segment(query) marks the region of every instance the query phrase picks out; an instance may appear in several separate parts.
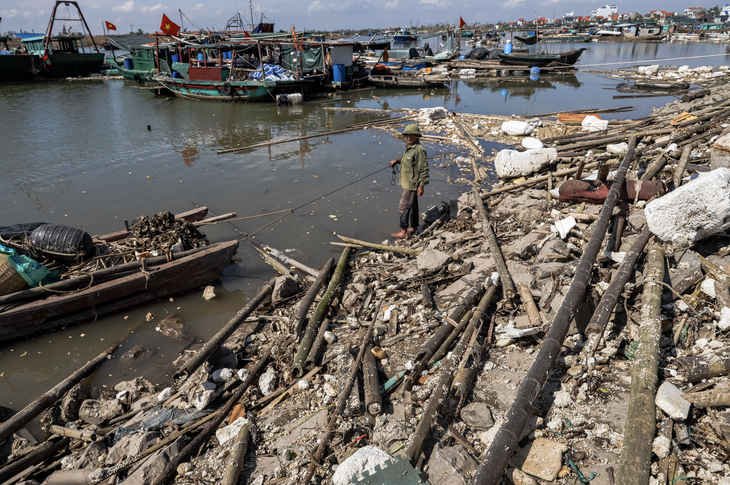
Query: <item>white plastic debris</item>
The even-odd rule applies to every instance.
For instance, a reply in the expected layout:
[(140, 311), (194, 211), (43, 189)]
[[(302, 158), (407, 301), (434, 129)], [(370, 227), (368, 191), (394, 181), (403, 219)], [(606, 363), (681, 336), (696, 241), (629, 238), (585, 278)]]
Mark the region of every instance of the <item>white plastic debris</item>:
[(622, 263), (626, 255), (626, 252), (608, 251), (605, 252), (606, 257), (617, 263)]
[(566, 239), (571, 229), (577, 225), (576, 220), (571, 216), (555, 222), (555, 224), (551, 226), (551, 231), (559, 233), (561, 239)]
[(208, 382), (204, 382), (199, 385), (204, 389), (194, 399), (192, 403), (197, 409), (202, 411), (204, 409), (213, 401), (216, 396), (216, 384)]
[(246, 369), (244, 368), (237, 371), (237, 373), (240, 380), (243, 381), (248, 377), (249, 373), (250, 372)]
[(159, 393), (157, 397), (158, 401), (163, 401), (167, 399), (173, 395), (173, 389), (170, 387), (164, 389)]
[(209, 301), (215, 298), (216, 297), (215, 293), (214, 288), (213, 286), (206, 286), (203, 293), (203, 298)]
[(427, 125), (431, 122), (437, 120), (445, 118), (448, 116), (448, 110), (443, 107), (437, 107), (433, 108), (423, 108), (419, 110), (418, 121), (423, 124)]
[(715, 283), (715, 279), (707, 278), (702, 281), (701, 286), (701, 291), (714, 300), (716, 298)]
[(392, 463), (394, 460), (388, 453), (377, 447), (373, 446), (367, 446), (358, 449), (355, 453), (340, 464), (332, 477), (332, 483), (335, 485), (351, 485), (353, 479), (356, 479), (361, 476), (367, 476), (375, 471), (376, 467)]
[(607, 129), (608, 125), (608, 120), (602, 120), (595, 116), (591, 115), (587, 115), (581, 123), (584, 130), (591, 132), (597, 131), (601, 131)]
[(337, 341), (337, 337), (334, 333), (330, 331), (326, 331), (324, 334), (324, 338), (325, 340), (328, 344), (332, 344), (336, 342)]
[(658, 73), (659, 65), (651, 65), (649, 66), (640, 66), (638, 67), (638, 71), (639, 75), (652, 76)]
[(472, 78), (476, 77), (476, 69), (470, 69), (466, 68), (468, 69), (460, 69), (459, 72), (459, 77), (462, 78)]
[(309, 384), (308, 381), (304, 380), (299, 380), (297, 385), (299, 389), (305, 390), (309, 388)]
[(553, 148), (541, 148), (519, 152), (515, 150), (504, 149), (499, 152), (495, 158), (494, 162), (497, 176), (501, 178), (512, 178), (530, 175), (544, 168), (557, 159), (557, 150)]
[(656, 395), (655, 404), (666, 413), (670, 417), (677, 420), (683, 420), (687, 418), (690, 407), (690, 403), (682, 397), (682, 392), (675, 386), (666, 380), (659, 388)]
[(606, 151), (611, 154), (618, 155), (623, 155), (627, 153), (628, 149), (628, 143), (624, 142), (623, 143), (613, 144), (608, 144), (606, 147)]
[(658, 199), (649, 202), (645, 207), (647, 224), (652, 233), (664, 241), (670, 242), (676, 247), (685, 247), (705, 238), (724, 231), (730, 227), (730, 168), (719, 168), (702, 174), (695, 180), (672, 191)]
[(535, 138), (531, 137), (525, 137), (522, 141), (521, 143), (523, 147), (529, 150), (530, 149), (537, 149), (542, 148), (544, 147), (543, 143), (539, 140)]
[(724, 306), (721, 310), (721, 318), (717, 324), (717, 328), (722, 331), (724, 331), (730, 328), (730, 308)]
[(534, 129), (532, 125), (526, 122), (514, 120), (508, 121), (502, 123), (501, 127), (502, 131), (510, 135), (524, 136), (532, 133)]

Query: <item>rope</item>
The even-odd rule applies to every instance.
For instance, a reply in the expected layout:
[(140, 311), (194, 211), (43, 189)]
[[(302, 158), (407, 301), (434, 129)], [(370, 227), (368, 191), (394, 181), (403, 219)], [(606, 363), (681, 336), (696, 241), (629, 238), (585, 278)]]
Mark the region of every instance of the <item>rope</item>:
[(71, 290), (57, 290), (46, 287), (40, 282), (38, 283), (39, 287), (44, 289), (44, 290), (52, 293), (63, 294), (68, 294), (80, 292), (85, 290), (89, 288), (93, 285), (94, 278), (93, 273), (88, 273), (84, 272), (80, 274), (86, 274), (91, 278), (87, 286), (83, 288), (79, 288)]
[[(727, 57), (728, 53), (722, 54), (707, 55), (697, 56), (693, 56), (670, 58), (660, 58), (652, 60), (650, 62), (666, 61), (670, 61), (690, 59), (695, 59), (715, 57)], [(615, 65), (640, 64), (646, 64), (649, 60), (643, 60), (641, 61), (634, 61), (616, 62), (606, 63), (590, 64), (582, 65), (578, 66), (579, 68), (600, 66)]]

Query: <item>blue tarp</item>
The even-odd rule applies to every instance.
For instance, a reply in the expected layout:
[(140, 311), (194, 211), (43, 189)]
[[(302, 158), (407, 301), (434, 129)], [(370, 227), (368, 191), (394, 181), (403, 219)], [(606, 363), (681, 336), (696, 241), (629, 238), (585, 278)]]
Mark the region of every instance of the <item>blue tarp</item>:
[[(268, 64), (264, 64), (265, 80), (294, 80), (293, 76), (287, 74), (285, 70), (281, 66)], [(250, 79), (257, 80), (261, 80), (262, 74), (260, 70), (257, 70), (249, 75)]]
[(44, 38), (44, 34), (34, 33), (14, 33), (13, 35), (23, 40), (22, 41), (43, 39)]

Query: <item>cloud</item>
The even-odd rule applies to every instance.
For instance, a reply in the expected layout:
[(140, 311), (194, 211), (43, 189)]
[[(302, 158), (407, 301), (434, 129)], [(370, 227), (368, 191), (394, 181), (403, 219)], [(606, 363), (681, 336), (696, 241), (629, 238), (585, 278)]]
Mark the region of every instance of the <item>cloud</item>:
[(204, 8), (204, 4), (200, 3), (201, 4), (196, 4), (193, 10), (197, 10), (202, 9)]
[(99, 5), (91, 5), (87, 7), (86, 6), (83, 8), (94, 9), (99, 9), (106, 8)]
[(392, 0), (394, 1), (387, 2), (385, 5), (385, 9), (396, 9), (399, 5), (399, 0)]
[(11, 9), (9, 10), (4, 10), (0, 11), (0, 17), (9, 18), (13, 18), (18, 15), (18, 10), (16, 9)]
[(509, 0), (501, 5), (503, 8), (510, 9), (520, 7), (524, 5), (525, 4), (525, 0)]
[(310, 4), (308, 8), (308, 12), (311, 13), (319, 12), (323, 10), (324, 8), (320, 0), (316, 0)]
[(427, 9), (444, 9), (451, 8), (451, 2), (442, 0), (420, 0), (419, 3), (422, 6)]
[(163, 5), (161, 4), (157, 4), (157, 5), (150, 7), (140, 7), (139, 10), (144, 13), (151, 12), (162, 9), (163, 7)]
[(45, 10), (40, 10), (42, 11), (25, 11), (21, 14), (26, 20), (30, 20), (34, 19), (39, 16), (41, 16), (45, 14)]
[(343, 1), (345, 2), (335, 3), (329, 3), (328, 8), (332, 11), (346, 11), (350, 10), (355, 7), (354, 6), (352, 1)]
[(134, 9), (134, 2), (133, 0), (129, 0), (123, 4), (112, 8), (113, 11), (126, 12), (132, 12)]

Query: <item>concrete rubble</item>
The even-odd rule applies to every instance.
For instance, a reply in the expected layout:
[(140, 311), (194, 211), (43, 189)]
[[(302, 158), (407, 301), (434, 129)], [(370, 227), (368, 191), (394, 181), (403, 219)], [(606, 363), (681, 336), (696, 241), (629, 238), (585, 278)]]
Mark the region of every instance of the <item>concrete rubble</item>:
[[(521, 119), (546, 148), (489, 156), (472, 147), (457, 164), (459, 176), (470, 183), (483, 176), (482, 201), (502, 255), (490, 249), (473, 191), (431, 209), (431, 223), (421, 235), (372, 247), (358, 243), (325, 315), (328, 325), (313, 339), (322, 352), (297, 375), (292, 370), (301, 335), (294, 334), (299, 307), (314, 278), (302, 272), (298, 282), (281, 276), (278, 297), (259, 306), (205, 362), (179, 381), (154, 384), (140, 377), (107, 389), (75, 387), (43, 414), (41, 421), (49, 432), (94, 431), (94, 441), (72, 437), (55, 458), (24, 479), (64, 478), (73, 471), (85, 483), (151, 484), (244, 384), (246, 390), (205, 441), (169, 473), (169, 484), (220, 483), (244, 425), (251, 433), (238, 484), (300, 484), (310, 466), (318, 483), (344, 485), (367, 471), (377, 474), (398, 456), (431, 484), (470, 483), (504, 427), (510, 409), (572, 286), (603, 206), (552, 197), (549, 190), (574, 177), (577, 165), (583, 163), (581, 178), (609, 184), (629, 148), (629, 123), (606, 125), (621, 135), (588, 140), (577, 125), (560, 128), (546, 116), (536, 125)], [(567, 333), (504, 472), (504, 484), (574, 484), (582, 475), (594, 485), (609, 485), (626, 449), (633, 369), (648, 350), (640, 342), (643, 324), (642, 293), (647, 285), (661, 286), (658, 385), (648, 411), (656, 416), (656, 431), (646, 438), (652, 454), (645, 464), (654, 485), (696, 478), (706, 484), (725, 484), (730, 474), (728, 432), (730, 428), (730, 237), (727, 230), (730, 169), (709, 170), (714, 138), (724, 132), (720, 119), (684, 140), (679, 128), (638, 143), (641, 155), (626, 177), (638, 181), (660, 154), (665, 163), (654, 175), (667, 189), (648, 201), (625, 198), (609, 213), (610, 224)], [(621, 271), (616, 254), (628, 257), (646, 223), (664, 252), (665, 279), (657, 283), (646, 279), (646, 250), (641, 250), (592, 349), (591, 319)], [(452, 114), (432, 111), (423, 114), (422, 131), (447, 138), (471, 136), (519, 148), (523, 136), (506, 136), (500, 128), (510, 117), (475, 119), (456, 125)], [(471, 292), (480, 295), (497, 285), (496, 296), (478, 322), (464, 354), (454, 355), (464, 333), (445, 340), (476, 303), (462, 304)], [(2, 444), (0, 458), (10, 465), (33, 451), (34, 445), (17, 435)], [(656, 111), (657, 127), (683, 114), (712, 108), (695, 100)], [(180, 369), (203, 348), (203, 342), (191, 342), (170, 365)], [(404, 460), (422, 422), (429, 424), (422, 453)], [(364, 335), (371, 343), (364, 351), (374, 386), (354, 364)], [(333, 434), (320, 463), (312, 459), (333, 416)], [(501, 255), (518, 294), (511, 298), (503, 294)], [(520, 172), (506, 167), (507, 158), (537, 159), (541, 161)], [(694, 144), (676, 185), (673, 179), (688, 139)], [(437, 386), (452, 358), (455, 383)], [(428, 415), (429, 402), (439, 389), (444, 390), (435, 415)], [(492, 161), (503, 180), (487, 189)], [(710, 97), (730, 95), (730, 88), (714, 85)], [(181, 326), (172, 320), (163, 326), (174, 337)], [(664, 70), (643, 69), (642, 77), (659, 76)], [(256, 371), (256, 364), (269, 350), (272, 357)], [(682, 69), (683, 77), (711, 74)], [(352, 389), (347, 390), (351, 369), (357, 369)], [(317, 299), (304, 323), (309, 322), (321, 300)], [(333, 414), (341, 400), (346, 404), (340, 414)], [(377, 395), (381, 406), (368, 406)], [(674, 142), (678, 150), (663, 151)]]

